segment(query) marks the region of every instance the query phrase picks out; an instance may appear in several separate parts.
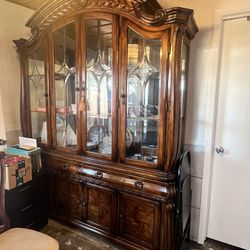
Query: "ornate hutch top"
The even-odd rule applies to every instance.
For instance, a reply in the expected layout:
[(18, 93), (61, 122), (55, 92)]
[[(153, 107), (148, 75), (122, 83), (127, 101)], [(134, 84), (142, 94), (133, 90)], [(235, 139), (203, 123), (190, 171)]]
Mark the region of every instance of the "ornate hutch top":
[(78, 13), (91, 11), (100, 12), (107, 11), (105, 12), (117, 13), (131, 19), (135, 19), (143, 24), (156, 26), (173, 23), (182, 23), (187, 24), (187, 31), (191, 40), (198, 30), (198, 29), (193, 17), (193, 10), (178, 7), (166, 9), (163, 9), (156, 0), (147, 0), (149, 1), (141, 0), (95, 0), (52, 0), (54, 1), (49, 1), (40, 7), (27, 22), (26, 26), (30, 28), (34, 39), (42, 33), (52, 24), (66, 15), (71, 15), (74, 13)]

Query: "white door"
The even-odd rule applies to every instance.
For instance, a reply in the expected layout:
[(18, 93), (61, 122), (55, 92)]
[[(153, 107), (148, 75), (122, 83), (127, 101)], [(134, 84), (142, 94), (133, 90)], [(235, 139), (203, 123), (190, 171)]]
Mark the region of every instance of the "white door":
[(246, 249), (250, 250), (250, 21), (245, 17), (224, 21), (223, 40), (219, 87), (218, 105), (216, 126), (215, 147), (213, 163), (212, 184), (209, 216), (208, 237), (223, 242)]

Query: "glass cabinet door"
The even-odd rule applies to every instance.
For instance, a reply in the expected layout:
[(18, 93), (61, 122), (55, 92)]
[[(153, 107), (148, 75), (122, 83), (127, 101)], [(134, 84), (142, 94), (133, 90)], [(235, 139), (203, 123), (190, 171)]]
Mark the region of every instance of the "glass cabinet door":
[(39, 142), (47, 144), (47, 130), (46, 115), (47, 111), (46, 106), (46, 88), (45, 79), (44, 48), (42, 45), (33, 55), (28, 58), (28, 77), (30, 97), (31, 127), (31, 133), (32, 138), (35, 138)]
[(92, 152), (96, 152), (104, 155), (111, 156), (112, 152), (112, 100), (113, 96), (112, 61), (113, 56), (112, 47), (112, 20), (90, 19), (85, 20), (86, 44), (86, 96), (87, 98), (86, 103), (87, 115), (86, 119), (87, 125), (87, 151)]
[(159, 123), (160, 92), (161, 80), (161, 55), (162, 43), (161, 39), (148, 39), (143, 37), (131, 29), (128, 29), (127, 60), (128, 67), (127, 72), (127, 85), (126, 94), (124, 93), (126, 97), (126, 153), (125, 157), (136, 160), (150, 162), (157, 164), (158, 158), (158, 145)]
[(77, 123), (76, 119), (77, 109), (77, 90), (79, 90), (78, 84), (76, 80), (76, 62), (75, 53), (76, 49), (75, 28), (75, 23), (70, 23), (55, 31), (53, 35), (54, 55), (54, 80), (55, 84), (56, 108), (56, 144), (59, 146), (71, 148), (76, 148), (77, 142)]

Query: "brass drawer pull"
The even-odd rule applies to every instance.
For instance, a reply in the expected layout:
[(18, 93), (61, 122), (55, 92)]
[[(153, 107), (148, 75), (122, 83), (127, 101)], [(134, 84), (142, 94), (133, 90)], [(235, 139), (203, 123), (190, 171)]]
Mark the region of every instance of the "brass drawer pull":
[(82, 183), (83, 181), (81, 178), (77, 177), (73, 177), (72, 181), (73, 179), (73, 182), (79, 183)]
[(140, 181), (137, 180), (134, 184), (137, 189), (141, 190), (143, 187), (143, 183), (144, 182)]
[(69, 165), (68, 164), (64, 164), (62, 167), (63, 170), (65, 171), (69, 170)]
[(23, 192), (27, 190), (31, 189), (31, 185), (30, 185), (28, 186), (27, 186), (23, 188), (18, 190), (19, 193)]
[(31, 222), (31, 223), (24, 227), (27, 228), (28, 228), (28, 229), (33, 227), (34, 226), (34, 222)]
[(30, 207), (31, 209), (33, 205), (31, 204), (27, 206), (23, 208), (22, 208), (20, 212), (22, 213), (30, 209)]
[(101, 180), (103, 177), (103, 173), (99, 171), (98, 170), (95, 174), (95, 178), (99, 180)]

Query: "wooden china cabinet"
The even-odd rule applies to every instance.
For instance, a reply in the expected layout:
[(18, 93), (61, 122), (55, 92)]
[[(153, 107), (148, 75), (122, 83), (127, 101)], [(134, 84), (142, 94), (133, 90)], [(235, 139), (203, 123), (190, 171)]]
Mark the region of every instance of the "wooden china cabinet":
[(24, 136), (36, 138), (42, 148), (43, 166), (47, 173), (50, 192), (50, 215), (59, 220), (71, 223), (98, 233), (115, 242), (129, 249), (175, 249), (176, 182), (175, 166), (183, 151), (183, 141), (185, 106), (186, 74), (190, 41), (198, 30), (194, 20), (192, 10), (183, 8), (174, 8), (163, 10), (155, 0), (54, 0), (46, 3), (34, 13), (26, 25), (31, 28), (32, 37), (28, 40), (20, 39), (15, 41), (21, 61), (21, 123)]

